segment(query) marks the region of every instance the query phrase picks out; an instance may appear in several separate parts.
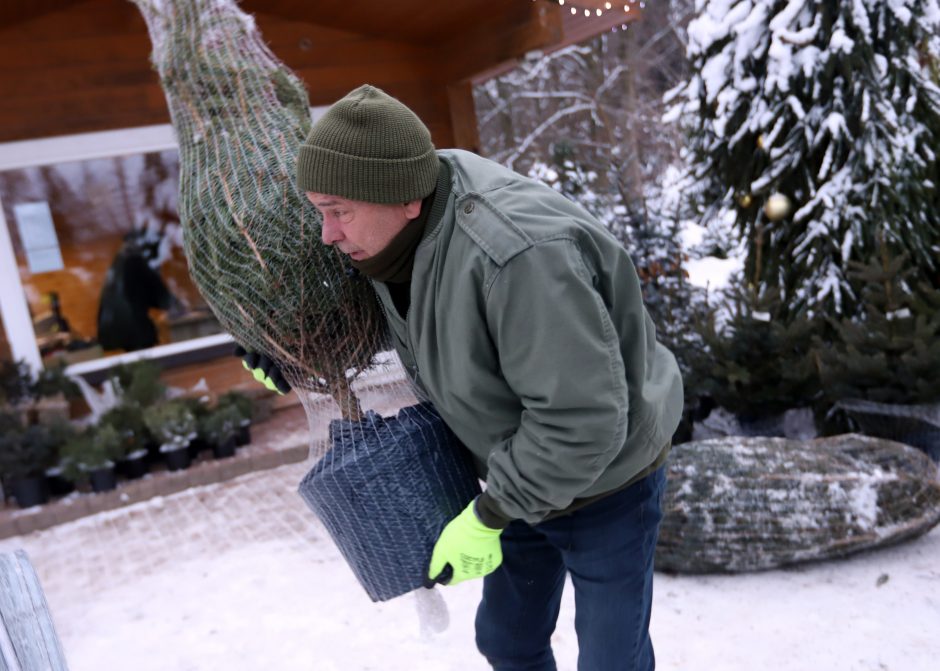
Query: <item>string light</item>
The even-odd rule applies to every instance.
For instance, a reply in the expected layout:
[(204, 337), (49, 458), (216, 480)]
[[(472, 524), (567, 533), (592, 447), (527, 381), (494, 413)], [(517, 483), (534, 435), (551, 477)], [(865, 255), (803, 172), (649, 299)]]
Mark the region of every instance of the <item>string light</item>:
[[(595, 8), (595, 13), (597, 17), (601, 17), (605, 11), (609, 11), (612, 10), (613, 6), (611, 2), (604, 2), (604, 9), (599, 8)], [(628, 0), (628, 4), (623, 4), (623, 11), (626, 13), (630, 13), (632, 4), (637, 4), (637, 0)], [(566, 6), (566, 0), (551, 0), (560, 6)], [(578, 9), (574, 6), (569, 6), (572, 15), (577, 15)], [(591, 17), (591, 9), (584, 9), (584, 17)], [(645, 9), (646, 5), (645, 0), (641, 0), (639, 4), (640, 9)], [(573, 2), (577, 2), (577, 0), (573, 0)], [(531, 0), (534, 2), (537, 0)]]

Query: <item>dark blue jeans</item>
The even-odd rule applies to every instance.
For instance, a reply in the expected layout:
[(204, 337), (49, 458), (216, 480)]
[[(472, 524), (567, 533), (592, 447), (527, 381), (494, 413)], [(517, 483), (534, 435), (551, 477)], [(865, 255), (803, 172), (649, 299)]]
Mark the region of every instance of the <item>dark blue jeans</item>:
[(575, 625), (579, 646), (578, 671), (652, 671), (656, 665), (648, 629), (651, 615), (654, 551), (662, 515), (661, 502), (666, 470), (662, 467), (643, 480), (572, 513), (534, 526), (515, 520), (501, 535), (504, 559), (501, 567), (484, 579), (483, 597), (476, 618), (477, 646), (496, 671), (555, 671), (556, 667), (549, 641), (558, 616), (566, 572), (570, 573), (575, 593)]

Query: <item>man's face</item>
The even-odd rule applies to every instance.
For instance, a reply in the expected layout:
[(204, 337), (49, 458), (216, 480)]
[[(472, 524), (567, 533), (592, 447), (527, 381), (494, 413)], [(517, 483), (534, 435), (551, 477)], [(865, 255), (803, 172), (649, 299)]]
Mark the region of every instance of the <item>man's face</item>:
[(352, 259), (358, 261), (374, 256), (381, 251), (403, 230), (406, 225), (420, 213), (421, 200), (398, 204), (377, 204), (351, 200), (336, 196), (311, 192), (306, 192), (307, 199), (321, 212), (323, 218), (322, 237), (324, 244), (333, 245)]

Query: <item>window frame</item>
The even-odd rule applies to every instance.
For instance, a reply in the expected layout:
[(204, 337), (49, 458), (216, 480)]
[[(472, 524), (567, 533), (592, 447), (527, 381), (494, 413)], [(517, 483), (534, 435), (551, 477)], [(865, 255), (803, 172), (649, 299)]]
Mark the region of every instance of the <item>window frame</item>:
[[(0, 171), (19, 169), (77, 161), (90, 160), (179, 149), (171, 124), (159, 124), (147, 126), (0, 143)], [(35, 376), (44, 368), (18, 268), (9, 227), (0, 201), (0, 313), (13, 360), (24, 360)], [(144, 359), (153, 360), (167, 366), (178, 365), (217, 357), (230, 348), (233, 340), (229, 334), (222, 333), (127, 353), (103, 357), (70, 365), (65, 372), (73, 376), (82, 376), (90, 382), (103, 377), (114, 366)], [(327, 107), (310, 107), (311, 117), (314, 121), (325, 112)]]

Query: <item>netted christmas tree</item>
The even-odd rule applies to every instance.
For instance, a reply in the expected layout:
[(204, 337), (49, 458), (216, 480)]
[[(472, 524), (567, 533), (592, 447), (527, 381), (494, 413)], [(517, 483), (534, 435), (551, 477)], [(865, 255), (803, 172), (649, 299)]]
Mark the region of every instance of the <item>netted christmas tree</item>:
[(668, 466), (668, 483), (663, 503), (664, 517), (656, 550), (656, 568), (667, 572), (705, 573), (761, 570), (803, 562), (843, 557), (896, 543), (928, 532), (940, 523), (940, 482), (936, 480), (937, 467), (924, 455), (899, 443), (853, 434), (809, 441), (731, 436), (687, 443), (674, 447)]
[[(168, 102), (180, 152), (180, 217), (188, 266), (196, 286), (221, 323), (242, 347), (273, 359), (303, 403), (310, 425), (310, 453), (316, 463), (300, 485), (300, 494), (323, 522), (371, 598), (383, 601), (425, 584), (432, 547), (444, 525), (456, 516), (480, 489), (467, 453), (428, 403), (418, 404), (390, 348), (386, 322), (368, 280), (348, 271), (338, 250), (321, 242), (321, 218), (294, 182), (297, 152), (310, 127), (309, 101), (301, 82), (267, 49), (252, 18), (240, 10), (234, 0), (133, 0), (145, 17), (154, 46), (152, 58)], [(396, 417), (382, 417), (379, 412), (400, 411)]]
[(338, 251), (320, 243), (320, 216), (294, 184), (296, 153), (310, 126), (309, 102), (301, 82), (267, 49), (252, 19), (231, 2), (135, 0), (146, 19), (154, 46), (152, 59), (168, 101), (180, 153), (180, 211), (186, 257), (193, 280), (222, 325), (244, 348), (267, 355), (278, 362), (288, 382), (301, 392), (327, 393), (336, 400), (344, 417), (358, 420), (362, 410), (349, 385), (354, 376), (370, 366), (384, 344), (384, 320), (366, 280), (348, 277)]
[[(730, 212), (748, 243), (747, 280), (780, 288), (786, 309), (825, 309), (847, 314), (857, 310), (858, 289), (847, 275), (848, 262), (869, 259), (876, 248), (875, 231), (883, 228), (890, 243), (908, 254), (918, 279), (940, 286), (940, 179), (937, 149), (940, 145), (940, 94), (935, 73), (940, 45), (940, 9), (936, 0), (859, 0), (852, 2), (809, 0), (699, 0), (697, 18), (690, 23), (688, 52), (694, 75), (673, 92), (669, 118), (681, 120), (689, 132), (688, 159), (693, 176), (703, 185), (699, 205), (710, 219)], [(775, 223), (763, 212), (767, 198), (778, 191), (793, 202), (792, 214)]]

